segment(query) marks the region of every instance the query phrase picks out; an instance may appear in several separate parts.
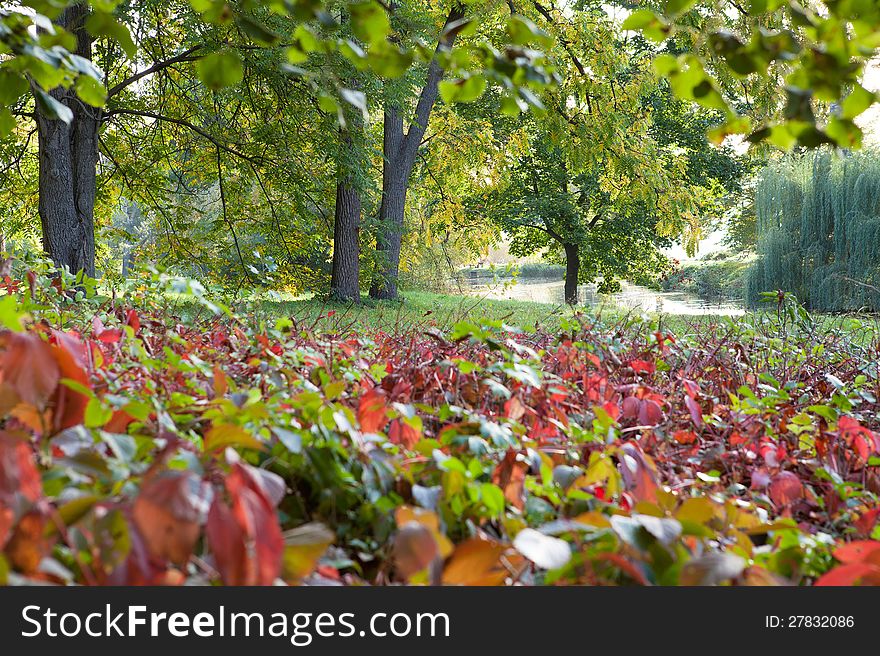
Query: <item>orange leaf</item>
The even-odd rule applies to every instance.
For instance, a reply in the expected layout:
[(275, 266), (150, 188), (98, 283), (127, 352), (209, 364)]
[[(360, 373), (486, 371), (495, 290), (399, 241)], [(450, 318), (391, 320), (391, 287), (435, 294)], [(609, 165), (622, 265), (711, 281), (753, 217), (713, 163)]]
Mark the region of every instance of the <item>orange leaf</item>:
[(505, 546), (497, 542), (476, 537), (457, 545), (449, 561), (444, 569), (442, 579), (443, 583), (448, 585), (487, 586), (501, 585), (508, 575), (507, 571), (500, 563), (500, 558), (506, 550)]
[(366, 433), (375, 433), (383, 429), (387, 422), (387, 406), (383, 390), (378, 387), (373, 387), (360, 397), (357, 416), (362, 431)]

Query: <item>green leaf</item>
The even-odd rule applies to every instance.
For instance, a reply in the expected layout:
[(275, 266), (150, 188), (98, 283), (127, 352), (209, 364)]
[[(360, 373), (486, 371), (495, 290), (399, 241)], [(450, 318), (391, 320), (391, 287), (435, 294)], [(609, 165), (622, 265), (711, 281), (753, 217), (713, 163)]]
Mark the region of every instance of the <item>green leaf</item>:
[(73, 117), (72, 110), (45, 91), (38, 87), (35, 91), (35, 96), (36, 102), (41, 112), (48, 118), (52, 120), (60, 120), (68, 124), (72, 121)]
[(92, 77), (85, 75), (80, 75), (77, 79), (74, 88), (79, 98), (84, 102), (95, 107), (103, 107), (107, 99), (107, 92), (103, 84)]
[(27, 92), (28, 88), (27, 80), (22, 76), (10, 70), (4, 68), (0, 68), (0, 105), (10, 105)]
[(255, 41), (262, 44), (271, 45), (276, 43), (280, 40), (278, 36), (264, 24), (249, 17), (240, 15), (237, 22), (244, 32)]
[(119, 22), (110, 13), (93, 12), (86, 21), (86, 28), (92, 35), (99, 36), (106, 36), (113, 39), (121, 46), (123, 50), (130, 59), (134, 59), (137, 53), (137, 48), (132, 38), (129, 30), (127, 26)]
[[(15, 128), (16, 124), (15, 118), (7, 107), (0, 107), (0, 139), (3, 139), (9, 136)], [(2, 325), (2, 318), (0, 318), (0, 325)]]
[(655, 41), (662, 41), (670, 33), (669, 25), (652, 11), (647, 9), (641, 9), (634, 12), (623, 22), (622, 27), (623, 30), (639, 31), (640, 30), (649, 38)]
[(388, 41), (384, 41), (371, 48), (367, 55), (369, 67), (381, 77), (390, 78), (396, 78), (400, 77), (408, 70), (412, 63), (414, 58), (413, 54), (401, 51), (398, 47)]
[(468, 78), (450, 81), (446, 80), (440, 83), (440, 94), (444, 101), (448, 104), (459, 102), (465, 103), (472, 102), (480, 97), (484, 92), (487, 84), (485, 78), (479, 75), (475, 75)]
[(483, 483), (480, 487), (480, 493), (481, 499), (489, 512), (493, 516), (501, 516), (504, 512), (506, 503), (503, 491), (496, 485), (492, 483)]
[(665, 10), (666, 15), (677, 15), (690, 10), (696, 2), (696, 0), (667, 0)]
[(757, 14), (769, 13), (775, 11), (785, 4), (786, 0), (751, 0), (750, 5), (750, 13), (754, 15)]
[(318, 98), (319, 107), (324, 112), (328, 114), (336, 113), (338, 109), (338, 104), (332, 96), (326, 93), (321, 93)]
[(707, 136), (710, 141), (719, 146), (728, 136), (736, 134), (747, 134), (752, 128), (752, 121), (747, 117), (743, 117), (731, 116), (725, 123), (718, 127), (711, 129), (707, 132)]
[(197, 62), (197, 73), (200, 79), (209, 89), (216, 90), (237, 84), (243, 79), (243, 66), (240, 56), (234, 51), (225, 50), (220, 52), (210, 54)]
[(879, 99), (877, 94), (867, 90), (859, 84), (855, 84), (850, 94), (845, 98), (841, 104), (842, 113), (841, 116), (845, 119), (854, 119), (865, 111)]
[(528, 18), (520, 15), (512, 15), (508, 21), (507, 26), (507, 30), (510, 41), (516, 45), (523, 45), (538, 44), (545, 47), (552, 44), (552, 40), (549, 35)]
[(204, 438), (204, 447), (205, 451), (212, 451), (221, 449), (231, 446), (243, 448), (259, 449), (263, 449), (265, 445), (243, 428), (232, 424), (215, 424), (207, 433)]
[(851, 120), (838, 117), (831, 118), (825, 130), (826, 134), (830, 138), (841, 148), (853, 149), (857, 149), (861, 148), (864, 134), (861, 129)]
[(367, 43), (377, 44), (385, 40), (390, 33), (391, 26), (385, 9), (376, 2), (372, 1), (354, 3), (349, 6), (353, 31), (358, 38)]
[(87, 404), (84, 415), (84, 423), (86, 427), (93, 428), (102, 427), (112, 418), (113, 412), (112, 408), (104, 406), (100, 399), (96, 397), (92, 397)]
[(22, 320), (26, 315), (18, 311), (18, 304), (14, 296), (7, 295), (0, 297), (0, 326), (9, 330), (20, 333), (23, 329)]
[[(94, 506), (99, 501), (99, 497), (92, 495), (86, 495), (72, 500), (65, 503), (58, 508), (58, 516), (65, 527), (69, 527), (73, 525), (85, 516)], [(50, 522), (46, 524), (45, 534), (48, 538), (58, 533), (59, 528), (55, 522)]]
[(679, 66), (678, 60), (673, 55), (667, 54), (661, 54), (656, 57), (653, 62), (653, 67), (656, 73), (661, 76), (667, 77), (678, 70)]

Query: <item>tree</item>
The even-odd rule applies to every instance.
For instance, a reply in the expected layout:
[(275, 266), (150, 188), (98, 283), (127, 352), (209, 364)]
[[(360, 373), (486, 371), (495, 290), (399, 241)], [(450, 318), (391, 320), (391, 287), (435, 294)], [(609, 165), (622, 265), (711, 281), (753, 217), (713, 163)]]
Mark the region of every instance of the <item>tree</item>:
[(352, 132), (362, 130), (362, 122), (354, 117), (350, 123), (350, 127), (340, 128), (341, 160), (339, 164), (334, 216), (333, 251), (330, 291), (331, 297), (339, 300), (352, 301), (360, 301), (360, 230), (362, 207), (361, 195), (353, 165), (363, 159), (358, 157), (359, 150)]
[(379, 256), (378, 270), (370, 290), (371, 297), (378, 299), (393, 299), (397, 297), (402, 235), (408, 188), (412, 171), (426, 132), (433, 108), (439, 96), (439, 84), (444, 74), (440, 59), (441, 55), (452, 48), (462, 26), (460, 22), (465, 17), (464, 8), (455, 0), (444, 22), (438, 42), (437, 50), (429, 65), (425, 82), (418, 99), (413, 120), (405, 133), (403, 109), (392, 99), (387, 99), (384, 116), (382, 199), (379, 214), (380, 223), (376, 249)]
[[(95, 183), (98, 152), (98, 134), (101, 118), (102, 95), (92, 104), (79, 101), (75, 89), (58, 86), (50, 92), (50, 97), (73, 114), (66, 121), (59, 115), (58, 106), (39, 102), (34, 109), (39, 139), (39, 177), (40, 193), (39, 206), (44, 248), (59, 266), (94, 277), (95, 267), (94, 207), (96, 188)], [(85, 4), (78, 2), (63, 9), (57, 21), (58, 26), (73, 35), (77, 45), (72, 53), (88, 61), (92, 61), (92, 46), (94, 38), (85, 25), (90, 12)]]
[[(796, 0), (755, 0), (750, 3), (685, 0), (643, 0), (623, 24), (624, 29), (641, 31), (650, 39), (661, 43), (671, 37), (688, 45), (687, 53), (659, 55), (654, 64), (658, 73), (668, 78), (677, 96), (725, 113), (725, 122), (709, 133), (718, 143), (731, 134), (747, 135), (749, 142), (758, 143), (765, 141), (786, 150), (798, 145), (812, 149), (826, 143), (846, 148), (859, 148), (863, 134), (853, 121), (880, 98), (860, 85), (866, 62), (877, 54), (880, 31), (880, 3), (857, 0), (819, 0), (803, 3)], [(769, 97), (761, 98), (754, 93), (755, 87), (771, 90)]]
[(758, 228), (758, 256), (746, 277), (747, 301), (757, 305), (765, 291), (780, 289), (794, 294), (805, 306), (822, 311), (854, 311), (880, 308), (880, 258), (876, 249), (880, 235), (880, 162), (876, 154), (868, 152), (842, 156), (824, 149), (806, 155), (790, 156), (767, 167), (760, 175), (755, 195), (755, 206)]
[(564, 301), (570, 304), (578, 303), (578, 283), (600, 280), (600, 290), (615, 290), (619, 278), (638, 280), (651, 278), (665, 268), (665, 259), (658, 249), (671, 244), (671, 238), (657, 233), (658, 219), (643, 202), (613, 197), (601, 188), (598, 174), (585, 172), (570, 174), (565, 153), (545, 134), (538, 134), (528, 152), (519, 158), (502, 188), (487, 195), (471, 208), (482, 216), (492, 217), (511, 238), (510, 252), (514, 255), (525, 256), (543, 252), (550, 260), (562, 260), (565, 265)]
[(707, 215), (718, 215), (718, 199), (734, 187), (741, 171), (729, 150), (714, 150), (693, 124), (706, 125), (706, 111), (694, 119), (688, 107), (672, 97), (667, 86), (660, 84), (649, 66), (655, 51), (643, 40), (628, 37), (613, 16), (598, 6), (564, 12), (533, 2), (533, 13), (557, 44), (549, 51), (553, 61), (563, 74), (561, 83), (541, 95), (544, 113), (525, 123), (526, 149), (510, 155), (514, 162), (495, 188), (479, 196), (474, 208), (513, 237), (512, 252), (521, 256), (540, 252), (566, 264), (565, 301), (576, 303), (578, 282), (600, 281), (602, 290), (616, 289), (618, 278), (643, 279), (662, 272), (666, 261), (658, 249), (679, 238), (691, 252), (699, 240)]
[[(54, 2), (39, 6), (55, 19), (53, 26), (35, 37), (23, 27), (52, 24), (47, 20), (4, 11), (0, 15), (0, 44), (14, 56), (0, 66), (6, 87), (0, 99), (0, 138), (11, 133), (20, 136), (12, 116), (37, 119), (43, 158), (41, 186), (45, 246), (57, 264), (94, 273), (94, 212), (97, 153), (102, 141), (109, 141), (110, 123), (133, 125), (132, 119), (181, 128), (198, 136), (212, 153), (226, 234), (233, 240), (234, 254), (248, 282), (256, 281), (229, 210), (234, 201), (226, 192), (231, 181), (224, 174), (225, 160), (233, 158), (251, 171), (247, 178), (260, 189), (279, 233), (279, 213), (267, 190), (264, 164), (273, 159), (250, 151), (246, 143), (249, 132), (233, 132), (225, 123), (238, 123), (241, 112), (258, 118), (255, 108), (266, 103), (239, 96), (227, 112), (221, 112), (215, 96), (223, 87), (240, 87), (250, 68), (263, 66), (278, 54), (286, 55), (286, 63), (274, 61), (277, 73), (292, 76), (295, 85), (310, 92), (309, 101), (344, 125), (343, 107), (353, 104), (366, 113), (366, 94), (352, 91), (337, 74), (320, 75), (299, 66), (306, 62), (324, 64), (330, 55), (341, 56), (359, 71), (369, 71), (381, 79), (401, 76), (416, 61), (437, 62), (436, 57), (416, 43), (405, 48), (391, 41), (387, 10), (375, 0), (294, 1), (285, 5), (250, 1), (234, 7), (196, 2), (196, 11), (183, 5), (167, 25), (149, 1), (114, 8), (106, 3)], [(536, 53), (499, 52), (484, 48), (449, 61), (476, 80), (494, 79), (505, 83), (510, 93), (516, 93), (522, 84), (511, 81), (523, 68), (535, 70)], [(352, 15), (352, 33), (369, 47), (361, 48), (330, 14), (339, 8)], [(357, 251), (351, 247), (352, 221), (339, 231), (339, 254)], [(340, 209), (356, 216), (356, 200), (343, 183)], [(200, 87), (179, 85), (179, 76), (194, 65)], [(26, 75), (32, 79), (36, 111), (29, 113)], [(170, 52), (163, 36), (176, 31), (179, 50)], [(117, 172), (126, 167), (115, 152), (104, 152)], [(291, 265), (300, 262), (282, 236), (281, 244)], [(133, 41), (126, 22), (148, 27), (136, 30), (138, 42)], [(121, 65), (117, 43), (125, 50), (132, 63)], [(92, 61), (94, 47), (102, 60), (103, 72)], [(309, 199), (310, 210), (323, 213), (320, 202)], [(216, 116), (201, 113), (213, 104)], [(166, 171), (179, 184), (182, 179), (173, 171)], [(75, 96), (94, 109), (82, 109)], [(336, 266), (339, 275), (354, 268)], [(280, 97), (275, 97), (281, 107), (289, 105)]]

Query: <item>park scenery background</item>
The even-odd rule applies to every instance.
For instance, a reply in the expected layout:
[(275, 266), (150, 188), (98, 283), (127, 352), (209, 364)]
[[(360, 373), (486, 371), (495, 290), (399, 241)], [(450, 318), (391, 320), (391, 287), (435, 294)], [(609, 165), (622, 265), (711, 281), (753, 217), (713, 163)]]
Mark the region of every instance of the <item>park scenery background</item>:
[(475, 1), (361, 0), (31, 0), (0, 5), (0, 583), (203, 585), (880, 585), (880, 323), (880, 157), (872, 149), (880, 7), (866, 0)]

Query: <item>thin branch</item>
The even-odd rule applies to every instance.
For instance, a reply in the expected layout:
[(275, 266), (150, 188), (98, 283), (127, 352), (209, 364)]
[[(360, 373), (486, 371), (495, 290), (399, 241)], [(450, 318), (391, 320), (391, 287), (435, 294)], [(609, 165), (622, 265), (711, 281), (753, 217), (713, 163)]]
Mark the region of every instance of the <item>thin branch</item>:
[(249, 281), (253, 281), (245, 263), (242, 255), (238, 238), (232, 222), (228, 219), (226, 198), (222, 170), (222, 160), (220, 147), (215, 145), (216, 151), (216, 159), (219, 189), (223, 215), (224, 220), (231, 232), (238, 257), (245, 275)]
[(167, 116), (144, 110), (124, 109), (113, 109), (105, 114), (105, 119), (118, 114), (127, 115), (141, 116), (164, 122), (175, 124), (185, 127), (195, 132), (209, 141), (218, 148), (238, 157), (252, 164), (258, 165), (262, 163), (260, 158), (250, 156), (240, 151), (225, 144), (201, 128), (186, 120)]
[(113, 87), (108, 92), (108, 98), (114, 96), (130, 85), (139, 80), (178, 63), (199, 60), (201, 56), (192, 54), (205, 46), (199, 44), (175, 56), (165, 60), (157, 62), (148, 68), (122, 81)]

